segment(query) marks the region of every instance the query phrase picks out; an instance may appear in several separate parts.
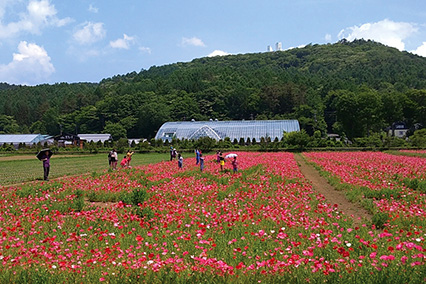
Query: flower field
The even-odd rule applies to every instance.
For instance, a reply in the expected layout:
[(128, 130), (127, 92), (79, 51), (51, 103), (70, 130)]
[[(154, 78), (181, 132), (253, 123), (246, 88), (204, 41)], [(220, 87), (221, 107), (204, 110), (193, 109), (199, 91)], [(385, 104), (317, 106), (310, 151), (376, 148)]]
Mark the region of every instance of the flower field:
[[(417, 259), (410, 265), (424, 265), (426, 257), (424, 247), (426, 219), (426, 159), (420, 157), (398, 156), (377, 152), (360, 152), (330, 153), (304, 153), (305, 157), (311, 162), (317, 165), (331, 180), (336, 179), (338, 183), (342, 185), (341, 189), (346, 190), (346, 195), (355, 201), (359, 201), (374, 214), (372, 222), (381, 227), (391, 239), (399, 239), (401, 235), (412, 236), (411, 243), (417, 245), (419, 254), (411, 256), (411, 259)], [(401, 242), (395, 246), (389, 246), (389, 250), (393, 252), (405, 245)], [(402, 262), (410, 258), (408, 254), (399, 258)]]
[(1, 189), (0, 212), (0, 283), (19, 283), (124, 283), (128, 282), (155, 283), (299, 283), (313, 282), (372, 283), (421, 283), (426, 280), (425, 257), (425, 197), (421, 190), (409, 188), (404, 184), (411, 180), (424, 179), (426, 164), (419, 158), (390, 156), (388, 163), (374, 164), (386, 161), (384, 157), (363, 158), (362, 153), (354, 153), (353, 164), (345, 166), (344, 156), (331, 156), (337, 153), (318, 153), (304, 154), (308, 158), (347, 183), (362, 187), (364, 191), (379, 191), (383, 188), (396, 193), (395, 199), (373, 198), (378, 211), (395, 220), (384, 224), (383, 228), (370, 224), (355, 226), (352, 219), (341, 212), (337, 204), (327, 203), (322, 195), (316, 193), (308, 181), (302, 176), (292, 153), (239, 153), (239, 171), (232, 174), (230, 162), (226, 164), (227, 170), (220, 172), (214, 156), (206, 156), (204, 172), (200, 172), (193, 158), (184, 160), (184, 170), (179, 170), (176, 162), (163, 162), (115, 172), (64, 178), (58, 181), (42, 182)]

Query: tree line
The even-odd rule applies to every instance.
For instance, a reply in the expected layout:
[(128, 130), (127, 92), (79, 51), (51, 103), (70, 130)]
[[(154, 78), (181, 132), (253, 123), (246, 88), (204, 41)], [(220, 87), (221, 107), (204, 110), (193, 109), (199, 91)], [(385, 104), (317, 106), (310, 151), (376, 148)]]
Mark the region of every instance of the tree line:
[(320, 45), (310, 45), (285, 51), (234, 55), (196, 59), (190, 62), (151, 67), (147, 70), (107, 78), (98, 83), (89, 83), (42, 85), (32, 87), (1, 84), (0, 89), (0, 133), (39, 133), (56, 135), (61, 132), (74, 133), (111, 133), (116, 140), (123, 138), (153, 138), (161, 125), (167, 121), (210, 120), (208, 119), (233, 120), (297, 119), (307, 134), (311, 136), (318, 131), (323, 138), (328, 133), (336, 133), (353, 140), (357, 138), (369, 137), (398, 121), (403, 121), (414, 130), (426, 124), (426, 58), (397, 50), (372, 41), (358, 40), (351, 42), (343, 40), (334, 44)]

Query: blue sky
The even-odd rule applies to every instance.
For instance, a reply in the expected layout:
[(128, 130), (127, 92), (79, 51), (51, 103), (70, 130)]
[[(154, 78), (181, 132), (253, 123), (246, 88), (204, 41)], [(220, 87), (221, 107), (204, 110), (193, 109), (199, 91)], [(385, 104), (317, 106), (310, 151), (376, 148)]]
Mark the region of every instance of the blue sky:
[(281, 42), (284, 50), (303, 46), (310, 43), (315, 44), (333, 43), (343, 38), (350, 40), (358, 38), (371, 39), (399, 49), (426, 56), (426, 1), (416, 0), (395, 1), (391, 0), (378, 1), (314, 0), (220, 0), (213, 1), (191, 0), (0, 0), (0, 82), (31, 85), (65, 82), (96, 82), (112, 76), (177, 62), (188, 62), (195, 58), (233, 54), (266, 52), (268, 44), (274, 48), (277, 42)]

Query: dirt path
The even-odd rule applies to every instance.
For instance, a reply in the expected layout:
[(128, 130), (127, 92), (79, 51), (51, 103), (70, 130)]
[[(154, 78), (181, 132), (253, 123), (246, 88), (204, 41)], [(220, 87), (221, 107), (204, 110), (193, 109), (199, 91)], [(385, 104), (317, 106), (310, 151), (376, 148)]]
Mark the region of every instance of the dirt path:
[(303, 175), (304, 175), (306, 179), (310, 181), (314, 189), (321, 194), (324, 195), (327, 201), (332, 204), (337, 204), (339, 210), (344, 212), (345, 214), (353, 217), (355, 223), (359, 225), (363, 223), (363, 220), (371, 221), (372, 216), (364, 209), (360, 206), (356, 204), (352, 203), (346, 199), (344, 192), (337, 190), (329, 184), (325, 178), (321, 176), (317, 170), (311, 165), (305, 162), (301, 154), (294, 154), (295, 159), (297, 162)]

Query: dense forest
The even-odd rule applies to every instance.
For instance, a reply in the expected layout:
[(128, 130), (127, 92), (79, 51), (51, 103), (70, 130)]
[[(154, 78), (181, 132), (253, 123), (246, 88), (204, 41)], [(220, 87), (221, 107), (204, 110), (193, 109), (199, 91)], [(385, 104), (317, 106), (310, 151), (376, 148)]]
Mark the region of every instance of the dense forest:
[(152, 138), (159, 127), (166, 121), (203, 120), (298, 119), (302, 127), (310, 135), (319, 130), (322, 134), (337, 133), (349, 138), (364, 137), (381, 131), (395, 122), (402, 121), (412, 128), (426, 124), (426, 58), (385, 46), (372, 41), (358, 40), (351, 42), (343, 40), (334, 44), (320, 45), (310, 45), (285, 51), (245, 54), (196, 59), (190, 62), (166, 65), (105, 79), (98, 83), (87, 83), (23, 86), (0, 84), (0, 133), (44, 133), (55, 135), (61, 132), (76, 133), (111, 133), (116, 140), (123, 137), (134, 138)]

